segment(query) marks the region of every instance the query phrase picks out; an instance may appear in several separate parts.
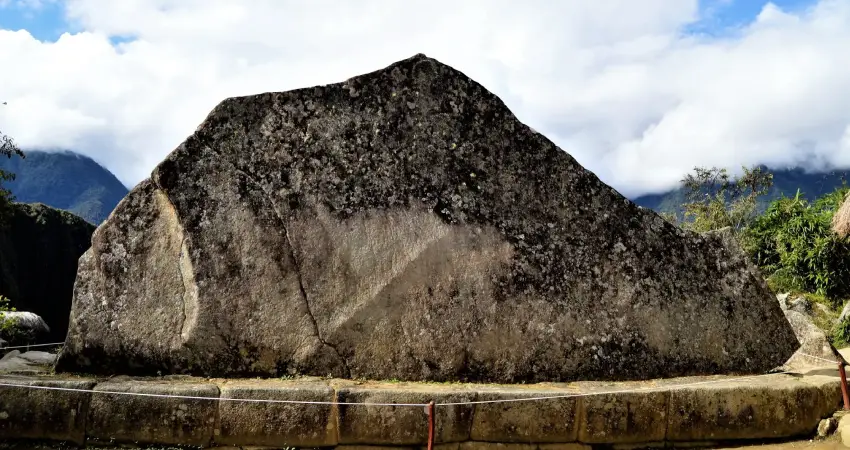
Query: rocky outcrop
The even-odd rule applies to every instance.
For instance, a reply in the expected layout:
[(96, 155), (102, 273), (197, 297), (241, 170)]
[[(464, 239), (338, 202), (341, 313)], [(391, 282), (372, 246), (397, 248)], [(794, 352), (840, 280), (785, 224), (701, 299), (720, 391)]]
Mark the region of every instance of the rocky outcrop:
[(834, 367), (840, 361), (845, 361), (829, 341), (825, 333), (813, 323), (810, 317), (798, 311), (789, 309), (784, 312), (795, 333), (797, 338), (801, 345), (798, 351), (783, 365), (782, 369), (788, 371), (797, 371), (827, 367)]
[(72, 214), (40, 204), (26, 204), (14, 203), (10, 209), (10, 215), (5, 222), (0, 224), (0, 294), (9, 298), (13, 307), (20, 311), (29, 311), (43, 318), (50, 329), (43, 339), (58, 342), (66, 338), (74, 284), (77, 270), (78, 259), (89, 248), (94, 226)]
[(459, 72), (419, 54), (387, 68), (334, 85), (229, 99), (217, 106), (198, 129), (127, 196), (94, 235), (92, 248), (81, 259), (68, 338), (57, 368), (62, 370), (140, 373), (188, 373), (236, 376), (290, 373), (412, 380), (480, 380), (504, 382), (592, 379), (629, 379), (728, 372), (763, 372), (781, 364), (799, 347), (795, 336), (757, 270), (735, 244), (721, 234), (702, 236), (682, 231), (624, 198), (544, 137), (518, 121), (498, 98)]

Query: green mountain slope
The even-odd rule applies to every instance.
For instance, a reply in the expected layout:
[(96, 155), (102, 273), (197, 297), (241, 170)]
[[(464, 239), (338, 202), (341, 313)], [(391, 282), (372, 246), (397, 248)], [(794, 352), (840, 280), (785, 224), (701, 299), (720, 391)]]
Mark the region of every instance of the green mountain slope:
[(27, 151), (25, 159), (14, 157), (10, 159), (0, 157), (0, 168), (16, 173), (16, 179), (6, 185), (19, 203), (31, 203), (38, 202), (56, 208), (69, 211), (95, 225), (100, 224), (129, 191), (112, 173), (90, 158), (70, 151), (58, 152)]
[[(771, 171), (774, 176), (774, 184), (768, 194), (759, 199), (758, 211), (763, 211), (771, 201), (782, 196), (793, 197), (799, 189), (805, 199), (812, 200), (833, 191), (842, 185), (846, 180), (850, 182), (847, 171), (836, 171), (825, 173), (810, 173), (800, 169), (784, 169), (786, 170)], [(682, 188), (659, 194), (653, 194), (636, 197), (632, 201), (641, 206), (660, 212), (671, 212), (682, 213), (681, 205), (685, 202), (685, 192)]]

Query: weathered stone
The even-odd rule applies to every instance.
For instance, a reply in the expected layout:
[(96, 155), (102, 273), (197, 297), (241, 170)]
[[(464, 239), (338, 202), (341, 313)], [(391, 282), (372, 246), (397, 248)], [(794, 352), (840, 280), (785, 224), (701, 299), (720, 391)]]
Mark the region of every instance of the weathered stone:
[(469, 441), (460, 444), (460, 450), (537, 450), (537, 446), (532, 444), (527, 444), (484, 442)]
[(780, 308), (784, 311), (788, 309), (788, 298), (790, 294), (791, 293), (779, 293), (781, 294), (776, 294), (776, 297), (780, 305)]
[(581, 399), (582, 411), (578, 437), (579, 442), (592, 444), (599, 443), (611, 444), (663, 442), (666, 435), (669, 392), (655, 391), (609, 394), (588, 396)]
[(43, 372), (48, 372), (56, 361), (56, 354), (39, 351), (33, 351), (22, 353), (17, 350), (13, 350), (0, 359), (0, 372), (6, 373), (15, 372), (30, 372), (34, 373)]
[[(824, 367), (837, 367), (838, 361), (845, 361), (840, 354), (832, 345), (823, 331), (815, 325), (808, 316), (796, 310), (788, 309), (784, 313), (794, 332), (801, 346), (781, 368), (785, 371), (796, 371)], [(835, 361), (831, 365), (830, 361)]]
[(671, 391), (667, 436), (667, 441), (716, 441), (786, 437), (809, 435), (814, 432), (821, 419), (830, 415), (833, 410), (818, 387), (786, 376), (777, 375), (750, 380), (746, 383), (721, 382), (677, 389)]
[[(372, 406), (339, 404), (339, 443), (344, 444), (357, 444), (411, 446), (428, 444), (428, 419), (426, 407), (406, 406)], [(342, 403), (390, 403), (425, 404), (431, 401), (442, 403), (469, 402), (475, 400), (475, 393), (462, 389), (444, 388), (440, 386), (419, 386), (395, 385), (383, 387), (375, 385), (342, 387), (337, 389), (337, 402)], [(469, 440), (473, 411), (473, 405), (435, 406), (435, 443), (449, 443)]]
[(850, 415), (844, 415), (839, 421), (837, 429), (837, 433), (838, 433), (844, 446), (846, 447), (850, 447)]
[(94, 235), (92, 249), (81, 258), (68, 340), (58, 370), (246, 376), (294, 373), (373, 379), (512, 382), (593, 379), (630, 379), (727, 372), (763, 372), (784, 363), (799, 345), (762, 277), (732, 239), (720, 233), (702, 236), (683, 231), (621, 196), (543, 136), (520, 123), (500, 99), (459, 72), (421, 54), (383, 69), (333, 85), (224, 100), (200, 127), (127, 196)]
[(841, 391), (841, 384), (840, 379), (836, 370), (823, 369), (826, 372), (830, 372), (830, 375), (820, 375), (812, 371), (808, 372), (806, 376), (800, 379), (804, 383), (814, 386), (819, 389), (824, 399), (826, 411), (836, 414), (841, 414), (841, 410), (843, 406), (843, 399)]
[(591, 446), (585, 444), (575, 443), (559, 443), (555, 444), (542, 444), (538, 445), (538, 450), (592, 450)]
[(90, 246), (94, 226), (73, 214), (40, 204), (26, 204), (14, 203), (6, 224), (0, 224), (0, 294), (9, 298), (13, 307), (20, 311), (32, 312), (43, 318), (50, 327), (49, 332), (42, 338), (48, 342), (58, 342), (66, 339), (74, 286), (79, 258)]
[(837, 320), (838, 323), (843, 323), (848, 320), (850, 320), (850, 301), (849, 301), (844, 304), (844, 305), (838, 319)]
[(824, 438), (830, 436), (836, 429), (838, 424), (838, 420), (834, 418), (830, 417), (831, 418), (822, 419), (818, 426), (817, 431), (817, 437)]
[(247, 402), (235, 401), (231, 399), (249, 399), (256, 400), (333, 402), (335, 398), (334, 389), (327, 385), (318, 383), (266, 382), (229, 382), (220, 387), (222, 401), (219, 407), (220, 433), (215, 439), (216, 443), (236, 445), (251, 445), (287, 448), (292, 447), (332, 447), (337, 445), (337, 429), (335, 408), (328, 404), (303, 404)]
[[(341, 445), (334, 448), (334, 450), (418, 450), (420, 447), (412, 446), (403, 447), (399, 446), (389, 446), (367, 445)], [(457, 450), (458, 444), (443, 444), (446, 445), (452, 445), (455, 447), (449, 450)]]
[(511, 442), (564, 443), (577, 441), (578, 425), (577, 419), (579, 410), (577, 398), (568, 396), (575, 393), (567, 390), (549, 390), (511, 387), (487, 389), (482, 387), (478, 391), (477, 401), (490, 401), (506, 399), (519, 399), (539, 397), (566, 397), (542, 400), (518, 401), (476, 404), (471, 433), (471, 440), (509, 443)]
[(804, 297), (798, 297), (788, 302), (788, 309), (806, 315), (810, 315), (813, 311), (813, 306), (811, 301)]
[[(15, 439), (35, 439), (65, 441), (81, 444), (85, 441), (86, 421), (91, 394), (87, 392), (41, 389), (32, 389), (38, 387), (89, 390), (94, 386), (94, 382), (89, 380), (42, 379), (27, 377), (2, 377), (0, 389), (0, 440)], [(9, 384), (29, 387), (10, 387)]]
[[(102, 383), (95, 386), (89, 413), (87, 431), (88, 437), (104, 442), (130, 442), (183, 445), (208, 446), (214, 434), (219, 391), (217, 386), (210, 384), (148, 381), (120, 381)], [(157, 397), (155, 395), (168, 395), (188, 397), (202, 397), (212, 399)]]

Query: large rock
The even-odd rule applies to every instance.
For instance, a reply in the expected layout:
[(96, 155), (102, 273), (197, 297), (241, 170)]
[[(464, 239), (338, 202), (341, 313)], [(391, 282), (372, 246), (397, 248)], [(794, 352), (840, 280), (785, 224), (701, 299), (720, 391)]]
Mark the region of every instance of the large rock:
[(844, 358), (832, 345), (824, 332), (813, 323), (810, 317), (798, 311), (789, 309), (783, 312), (792, 327), (798, 340), (801, 344), (799, 348), (780, 369), (787, 371), (801, 371), (826, 367), (833, 368), (840, 362), (844, 362)]
[(0, 295), (11, 298), (11, 305), (19, 310), (32, 312), (44, 319), (51, 329), (44, 337), (45, 341), (60, 342), (66, 338), (74, 284), (77, 271), (78, 258), (90, 247), (91, 237), (95, 227), (73, 214), (40, 204), (23, 204), (17, 203), (12, 205), (7, 222), (0, 224)]
[(544, 137), (520, 122), (498, 98), (459, 72), (421, 54), (388, 67), (335, 85), (228, 99), (216, 107), (200, 127), (119, 204), (111, 217), (95, 232), (92, 249), (81, 258), (67, 343), (58, 363), (58, 370), (223, 375), (276, 375), (284, 372), (400, 380), (483, 380), (503, 382), (588, 379), (628, 379), (728, 372), (762, 372), (781, 364), (799, 347), (793, 332), (759, 274), (737, 247), (722, 235), (701, 236), (680, 230), (624, 198)]

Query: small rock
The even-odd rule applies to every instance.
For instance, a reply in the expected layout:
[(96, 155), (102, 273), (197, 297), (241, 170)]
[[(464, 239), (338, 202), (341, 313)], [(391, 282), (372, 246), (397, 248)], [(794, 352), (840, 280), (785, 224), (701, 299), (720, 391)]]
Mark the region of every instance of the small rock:
[(850, 318), (850, 302), (847, 302), (844, 306), (840, 315), (838, 319), (838, 323), (842, 323), (849, 318)]
[(783, 311), (788, 309), (788, 304), (787, 300), (788, 300), (789, 293), (780, 293), (782, 294), (777, 294), (776, 297), (779, 303), (781, 308)]
[(812, 302), (802, 296), (797, 298), (793, 299), (788, 302), (788, 309), (799, 312), (803, 314), (810, 315), (812, 311)]
[(819, 424), (817, 430), (817, 437), (824, 438), (830, 436), (836, 429), (838, 425), (838, 421), (834, 418), (830, 417), (822, 420)]

